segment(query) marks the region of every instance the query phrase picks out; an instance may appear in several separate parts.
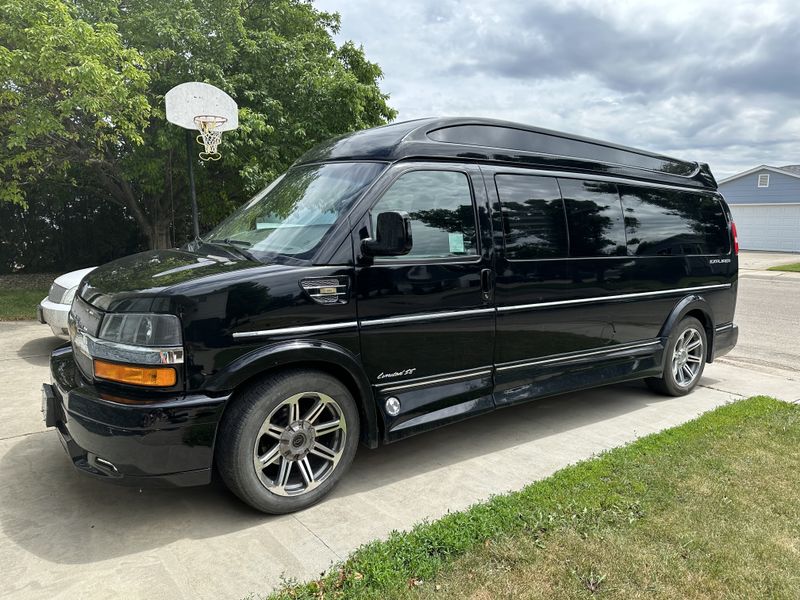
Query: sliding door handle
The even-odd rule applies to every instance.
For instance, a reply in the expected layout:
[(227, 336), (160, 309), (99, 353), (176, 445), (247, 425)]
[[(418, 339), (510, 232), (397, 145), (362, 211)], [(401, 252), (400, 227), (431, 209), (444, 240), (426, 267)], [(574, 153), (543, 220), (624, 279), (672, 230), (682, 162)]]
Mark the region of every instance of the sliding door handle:
[(492, 288), (492, 270), (487, 268), (481, 270), (480, 276), (482, 296), (484, 300), (489, 300), (491, 296)]

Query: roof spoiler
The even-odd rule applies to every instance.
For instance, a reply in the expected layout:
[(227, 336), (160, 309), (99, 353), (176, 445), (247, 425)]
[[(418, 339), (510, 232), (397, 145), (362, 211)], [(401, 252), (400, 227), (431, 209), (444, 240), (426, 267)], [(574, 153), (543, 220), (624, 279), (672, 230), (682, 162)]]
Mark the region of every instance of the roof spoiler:
[(698, 163), (698, 170), (693, 178), (700, 181), (705, 184), (705, 185), (714, 189), (718, 189), (718, 185), (716, 180), (711, 171), (710, 166), (706, 163)]

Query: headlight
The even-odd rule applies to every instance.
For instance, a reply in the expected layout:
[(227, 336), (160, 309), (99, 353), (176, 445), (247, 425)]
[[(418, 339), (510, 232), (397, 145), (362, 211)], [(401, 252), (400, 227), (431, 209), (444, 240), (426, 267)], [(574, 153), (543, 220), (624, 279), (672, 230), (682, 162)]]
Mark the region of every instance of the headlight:
[(134, 385), (160, 387), (171, 387), (178, 381), (175, 367), (169, 366), (183, 363), (184, 355), (180, 321), (176, 315), (109, 313), (103, 317), (97, 337), (79, 331), (73, 339), (73, 347), (93, 360), (94, 377)]
[(104, 316), (99, 333), (100, 339), (119, 343), (151, 347), (168, 346), (180, 346), (182, 342), (180, 322), (177, 316), (160, 314), (139, 314), (109, 313)]

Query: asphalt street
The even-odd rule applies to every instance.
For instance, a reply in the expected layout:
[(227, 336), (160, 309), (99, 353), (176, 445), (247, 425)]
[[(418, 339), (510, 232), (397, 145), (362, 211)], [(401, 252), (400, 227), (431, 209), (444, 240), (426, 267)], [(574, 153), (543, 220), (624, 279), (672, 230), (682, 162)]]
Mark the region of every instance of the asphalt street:
[(800, 379), (800, 274), (769, 274), (759, 271), (749, 271), (743, 270), (740, 274), (737, 306), (735, 319), (740, 328), (739, 342), (733, 352), (720, 361), (731, 364), (782, 369), (797, 372)]

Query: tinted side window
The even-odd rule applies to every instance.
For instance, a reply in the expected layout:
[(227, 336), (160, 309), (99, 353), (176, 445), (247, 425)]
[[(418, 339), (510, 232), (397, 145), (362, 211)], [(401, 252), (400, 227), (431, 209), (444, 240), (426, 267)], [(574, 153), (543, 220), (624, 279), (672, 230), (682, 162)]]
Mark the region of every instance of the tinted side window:
[(622, 212), (616, 184), (604, 182), (563, 179), (558, 179), (565, 204), (569, 232), (571, 257), (589, 257), (623, 255), (627, 254)]
[(529, 259), (563, 257), (567, 257), (567, 240), (565, 216), (558, 184), (556, 178), (520, 175), (496, 175), (495, 182), (500, 200), (506, 255), (509, 259)]
[(404, 173), (391, 185), (371, 211), (371, 221), (374, 232), (378, 213), (389, 211), (406, 211), (412, 220), (413, 247), (408, 255), (397, 257), (383, 257), (379, 260), (389, 260), (413, 258), (441, 258), (477, 255), (476, 225), (470, 185), (466, 173), (451, 171), (421, 171)]
[(720, 203), (712, 196), (698, 193), (623, 185), (620, 189), (623, 206), (629, 253), (642, 256), (706, 254), (726, 254), (729, 250), (727, 222)]

